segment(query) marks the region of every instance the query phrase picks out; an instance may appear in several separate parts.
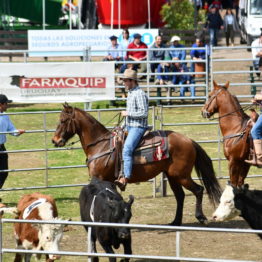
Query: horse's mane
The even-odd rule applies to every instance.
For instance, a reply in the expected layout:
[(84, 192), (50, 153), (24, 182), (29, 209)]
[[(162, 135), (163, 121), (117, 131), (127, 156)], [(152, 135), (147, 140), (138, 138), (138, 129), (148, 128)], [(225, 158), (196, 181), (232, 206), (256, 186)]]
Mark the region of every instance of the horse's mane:
[(104, 130), (109, 132), (109, 130), (102, 124), (90, 114), (87, 112), (79, 108), (75, 108), (77, 107), (73, 108), (78, 111), (85, 116), (89, 118), (89, 120), (93, 125), (97, 125), (104, 129)]
[(61, 120), (66, 120), (64, 119), (68, 118), (69, 113), (65, 111), (68, 109), (71, 109), (73, 114), (75, 109), (77, 111), (78, 111), (84, 116), (88, 118), (91, 123), (92, 124), (97, 126), (92, 128), (97, 128), (97, 127), (103, 129), (108, 132), (110, 132), (106, 127), (97, 120), (90, 114), (83, 110), (79, 108), (70, 106), (71, 105), (66, 104), (66, 107), (62, 111), (61, 116)]
[(239, 107), (239, 110), (242, 115), (244, 119), (245, 120), (249, 119), (249, 117), (244, 111), (239, 102), (239, 101), (235, 95), (232, 95), (233, 99), (234, 102), (237, 107), (238, 109)]

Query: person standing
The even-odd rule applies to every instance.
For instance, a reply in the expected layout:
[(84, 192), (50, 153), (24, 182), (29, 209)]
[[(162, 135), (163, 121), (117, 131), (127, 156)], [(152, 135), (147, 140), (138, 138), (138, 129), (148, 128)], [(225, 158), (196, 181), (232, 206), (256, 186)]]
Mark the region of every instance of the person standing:
[[(24, 133), (26, 131), (22, 129), (17, 130), (11, 121), (8, 115), (7, 115), (3, 112), (7, 111), (8, 106), (8, 102), (9, 103), (13, 102), (7, 98), (4, 94), (0, 94), (0, 132), (13, 132), (12, 135), (17, 136)], [(0, 188), (2, 188), (6, 179), (8, 175), (8, 172), (2, 170), (7, 170), (8, 168), (8, 154), (4, 151), (6, 151), (5, 145), (6, 141), (6, 134), (0, 134), (0, 152), (1, 150), (0, 157)]]
[(207, 16), (207, 20), (205, 25), (205, 29), (207, 29), (208, 27), (209, 32), (210, 44), (213, 46), (217, 46), (217, 34), (220, 29), (223, 29), (223, 21), (221, 17), (219, 12), (215, 11), (218, 10), (214, 7), (212, 7), (210, 12), (209, 12)]
[[(253, 140), (254, 148), (254, 149), (251, 160), (245, 160), (245, 162), (251, 165), (262, 167), (262, 115), (261, 112), (257, 120), (251, 130), (251, 136)], [(257, 94), (252, 101), (255, 105), (256, 104), (260, 105), (260, 109), (262, 109), (262, 94)]]
[[(262, 31), (260, 37), (254, 40), (251, 45), (254, 69), (258, 71), (258, 70), (262, 71)], [(260, 71), (258, 74), (257, 72), (257, 76), (260, 77), (260, 73), (261, 75)]]
[(127, 58), (127, 50), (128, 46), (131, 42), (129, 31), (128, 29), (123, 29), (122, 34), (122, 39), (120, 43), (120, 46), (122, 50), (123, 48), (122, 52), (122, 56), (123, 60), (126, 60)]
[(133, 153), (135, 149), (148, 127), (148, 109), (149, 105), (148, 102), (148, 98), (144, 91), (138, 86), (137, 71), (130, 69), (126, 69), (122, 78), (127, 89), (128, 90), (127, 105), (126, 111), (122, 111), (121, 114), (122, 116), (126, 117), (126, 126), (128, 133), (127, 137), (125, 141), (122, 154), (124, 163), (123, 169), (124, 173), (119, 175), (119, 178), (114, 182), (120, 189), (120, 190), (124, 191), (126, 186), (130, 179), (132, 174), (133, 160)]
[(229, 37), (231, 41), (231, 45), (234, 46), (234, 33), (239, 30), (238, 27), (236, 19), (233, 13), (231, 8), (228, 8), (224, 17), (224, 28), (226, 39), (226, 45), (229, 46)]

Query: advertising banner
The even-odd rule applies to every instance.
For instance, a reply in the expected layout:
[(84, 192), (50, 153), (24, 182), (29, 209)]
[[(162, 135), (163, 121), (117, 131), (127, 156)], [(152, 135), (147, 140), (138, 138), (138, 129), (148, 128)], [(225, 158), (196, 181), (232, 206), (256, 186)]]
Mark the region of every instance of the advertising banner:
[(78, 102), (88, 102), (106, 100), (115, 100), (114, 69), (114, 62), (76, 62), (74, 63), (0, 63), (0, 93), (7, 95), (7, 97), (15, 102), (28, 103), (43, 103)]
[[(91, 56), (105, 56), (107, 48), (109, 47), (111, 43), (109, 39), (110, 36), (114, 35), (118, 37), (118, 43), (122, 44), (121, 43), (122, 39), (122, 30), (116, 29), (112, 30), (108, 29), (90, 29), (86, 30), (28, 30), (28, 42), (29, 56), (83, 56), (85, 50), (89, 47), (91, 48)], [(142, 41), (150, 47), (154, 42), (155, 36), (159, 35), (158, 34), (158, 29), (129, 29), (131, 40), (134, 33), (138, 33), (142, 35)]]

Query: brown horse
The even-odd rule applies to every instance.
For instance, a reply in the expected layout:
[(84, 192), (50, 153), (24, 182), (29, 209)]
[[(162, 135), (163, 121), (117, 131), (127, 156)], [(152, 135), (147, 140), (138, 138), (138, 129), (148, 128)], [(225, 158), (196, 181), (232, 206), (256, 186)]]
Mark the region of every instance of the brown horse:
[[(184, 199), (185, 195), (182, 186), (191, 191), (196, 196), (196, 204), (195, 217), (202, 223), (206, 223), (207, 219), (203, 213), (202, 209), (203, 187), (194, 182), (191, 175), (194, 165), (197, 175), (201, 178), (210, 200), (214, 204), (218, 202), (221, 194), (221, 189), (215, 175), (213, 168), (212, 161), (203, 149), (194, 141), (181, 134), (170, 131), (165, 131), (168, 141), (169, 152), (170, 158), (150, 163), (142, 164), (134, 164), (132, 176), (130, 183), (143, 182), (147, 181), (162, 172), (166, 174), (171, 188), (175, 196), (177, 203), (176, 217), (171, 224), (176, 225), (181, 225), (182, 221)], [(60, 121), (53, 137), (52, 141), (56, 146), (61, 147), (65, 145), (68, 140), (76, 134), (79, 136), (83, 149), (89, 161), (89, 174), (103, 180), (107, 180), (113, 182), (115, 179), (115, 164), (116, 154), (114, 150), (110, 150), (110, 139), (113, 134), (93, 117), (84, 111), (65, 104), (60, 116)]]
[(216, 113), (220, 114), (218, 115), (219, 123), (221, 131), (223, 136), (224, 146), (224, 154), (228, 161), (230, 179), (231, 183), (235, 186), (240, 186), (244, 184), (244, 180), (249, 172), (250, 165), (243, 161), (248, 158), (250, 149), (250, 140), (248, 139), (249, 135), (250, 127), (247, 126), (247, 123), (250, 118), (247, 114), (245, 114), (236, 97), (231, 94), (228, 90), (229, 82), (226, 83), (225, 86), (219, 86), (214, 80), (214, 88), (210, 94), (208, 99), (202, 109), (202, 117), (209, 118)]

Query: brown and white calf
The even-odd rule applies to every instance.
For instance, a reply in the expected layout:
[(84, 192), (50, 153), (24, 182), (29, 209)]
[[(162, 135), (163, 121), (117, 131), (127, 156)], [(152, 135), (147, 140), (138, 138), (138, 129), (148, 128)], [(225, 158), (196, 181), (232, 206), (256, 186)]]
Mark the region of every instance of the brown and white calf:
[[(45, 224), (23, 223), (14, 223), (14, 228), (16, 241), (16, 245), (18, 249), (36, 250), (42, 250), (51, 252), (55, 252), (59, 250), (59, 244), (62, 238), (63, 230), (64, 225), (56, 224)], [(17, 219), (38, 220), (58, 220), (58, 213), (55, 201), (51, 196), (38, 193), (31, 193), (33, 194), (24, 195), (18, 203), (17, 208)], [(14, 262), (21, 262), (24, 255), (26, 262), (30, 261), (32, 254), (26, 254), (16, 253)], [(46, 256), (46, 261), (51, 262), (55, 260), (60, 258), (60, 255), (50, 254)], [(37, 255), (38, 259), (42, 256)]]

